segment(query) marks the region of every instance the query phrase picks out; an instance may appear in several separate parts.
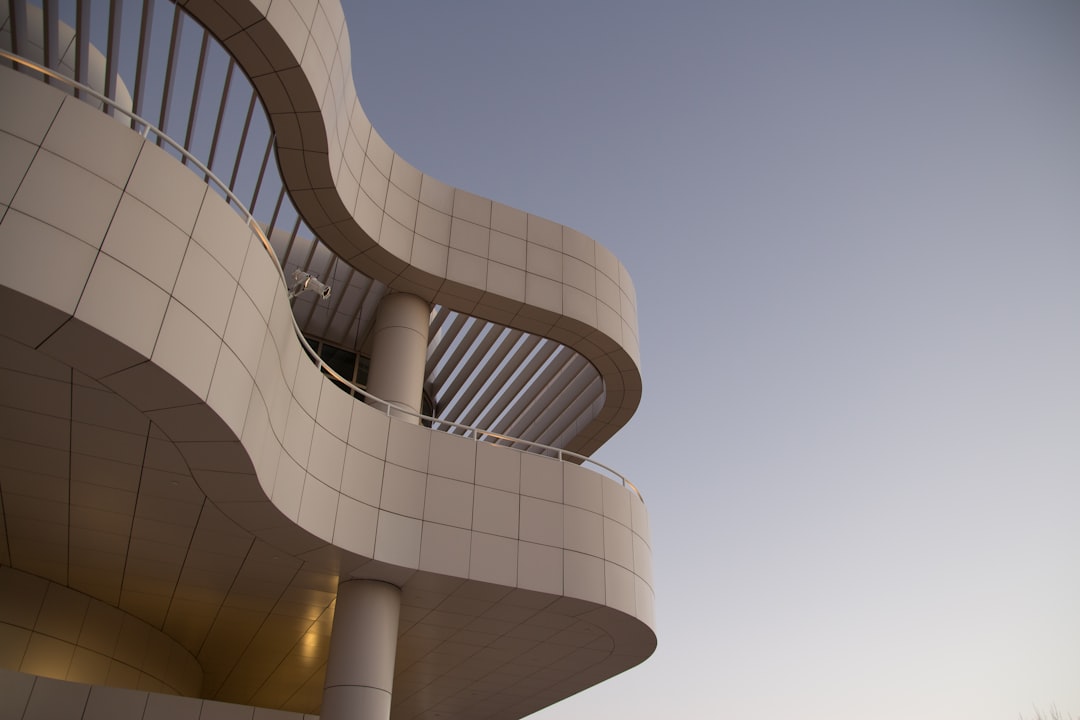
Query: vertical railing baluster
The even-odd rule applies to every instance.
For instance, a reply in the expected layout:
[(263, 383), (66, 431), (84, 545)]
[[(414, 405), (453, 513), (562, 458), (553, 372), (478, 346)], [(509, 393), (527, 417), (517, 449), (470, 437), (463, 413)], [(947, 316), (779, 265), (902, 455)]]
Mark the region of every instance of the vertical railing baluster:
[[(252, 193), (251, 207), (255, 207), (259, 197), (267, 168), (268, 168), (272, 159), (273, 137), (271, 134), (268, 140), (260, 166), (257, 175), (255, 186)], [(274, 218), (275, 220), (279, 208), (275, 206)]]
[(191, 107), (189, 112), (184, 144), (185, 148), (191, 148), (198, 108), (201, 101), (201, 92), (205, 71), (209, 40), (209, 33), (203, 28), (200, 50), (192, 92)]
[[(58, 52), (59, 38), (59, 13), (57, 0), (45, 0), (42, 7), (43, 17), (44, 66), (52, 70), (59, 70), (59, 56)], [(53, 84), (52, 79), (47, 77), (46, 84)]]
[[(32, 44), (27, 36), (28, 30), (26, 4), (21, 0), (9, 0), (9, 18), (11, 18), (12, 50), (15, 55), (27, 55), (27, 48)], [(13, 62), (11, 67), (27, 72), (23, 65)]]
[(140, 22), (140, 32), (136, 65), (135, 84), (133, 91), (133, 105), (135, 114), (144, 116), (144, 104), (146, 88), (146, 80), (149, 63), (149, 50), (151, 43), (151, 33), (153, 22), (153, 6), (154, 0), (143, 0), (142, 12)]
[[(240, 168), (241, 162), (246, 145), (256, 104), (256, 95), (253, 88), (251, 87), (248, 107), (242, 131), (238, 149), (233, 161), (233, 166), (230, 178), (230, 186), (235, 187)], [(255, 208), (254, 201), (248, 207)]]
[[(223, 87), (222, 94), (214, 127), (207, 165), (213, 170), (220, 136), (221, 128), (222, 128), (235, 65), (235, 61), (230, 57), (229, 59)], [(237, 153), (238, 162), (243, 151), (242, 144)], [(231, 185), (235, 185), (235, 178), (231, 181)]]
[[(76, 45), (75, 60), (75, 79), (80, 83), (89, 84), (90, 17), (90, 0), (76, 0), (76, 20), (75, 41)], [(76, 90), (76, 97), (82, 97), (81, 91)]]
[[(157, 125), (167, 134), (170, 124), (170, 114), (172, 95), (172, 87), (177, 64), (181, 32), (182, 30), (180, 5), (175, 5), (174, 9), (168, 56), (163, 85), (160, 114)], [(162, 145), (159, 140), (158, 145)]]
[[(110, 98), (117, 99), (117, 85), (119, 74), (119, 56), (121, 41), (121, 24), (123, 0), (110, 0), (109, 7), (109, 18), (106, 54), (104, 94)], [(109, 115), (115, 115), (111, 105), (108, 109)]]

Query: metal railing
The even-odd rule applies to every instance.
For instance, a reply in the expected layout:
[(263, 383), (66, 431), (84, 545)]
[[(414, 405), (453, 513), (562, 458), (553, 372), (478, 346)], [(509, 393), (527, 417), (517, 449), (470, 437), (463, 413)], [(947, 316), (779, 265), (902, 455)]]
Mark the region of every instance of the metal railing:
[[(152, 134), (159, 142), (166, 144), (180, 154), (188, 164), (198, 170), (207, 184), (215, 186), (224, 194), (228, 202), (257, 236), (274, 262), (284, 289), (289, 291), (289, 285), (269, 239), (259, 223), (229, 187), (187, 149), (144, 118), (125, 108), (103, 94), (86, 85), (13, 53), (0, 49), (0, 57), (78, 90), (80, 100), (89, 97), (102, 103), (104, 107), (122, 114), (130, 119), (133, 130), (146, 139)], [(553, 453), (559, 461), (571, 460), (597, 467), (610, 477), (631, 490), (643, 501), (641, 491), (623, 475), (612, 468), (589, 457), (535, 441), (503, 435), (480, 428), (428, 415), (377, 397), (344, 377), (325, 362), (311, 346), (293, 317), (293, 325), (297, 338), (305, 352), (321, 372), (366, 400), (369, 405), (383, 407), (388, 417), (393, 417), (394, 413), (403, 414), (470, 433), (477, 442), (483, 437)]]

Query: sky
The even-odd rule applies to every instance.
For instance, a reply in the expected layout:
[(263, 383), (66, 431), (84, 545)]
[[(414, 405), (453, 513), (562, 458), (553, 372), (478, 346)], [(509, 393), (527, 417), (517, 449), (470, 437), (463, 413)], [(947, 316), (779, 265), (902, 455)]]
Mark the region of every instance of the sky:
[(596, 454), (641, 488), (651, 513), (659, 648), (642, 666), (534, 715), (541, 720), (599, 717), (1011, 720), (1053, 707), (1080, 717), (1080, 59), (1080, 4), (1069, 0), (862, 0), (443, 2), (350, 2), (346, 4), (358, 94), (376, 128), (396, 151), (422, 170), (448, 183), (579, 229), (614, 251), (636, 281), (645, 393), (635, 419)]

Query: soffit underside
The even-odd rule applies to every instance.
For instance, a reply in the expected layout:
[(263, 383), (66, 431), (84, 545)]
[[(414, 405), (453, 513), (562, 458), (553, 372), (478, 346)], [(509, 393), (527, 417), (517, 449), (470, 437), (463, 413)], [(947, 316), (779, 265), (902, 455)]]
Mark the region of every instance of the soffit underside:
[[(72, 588), (124, 610), (168, 634), (194, 655), (204, 670), (203, 697), (309, 713), (319, 710), (338, 576), (349, 572), (347, 556), (319, 553), (317, 559), (294, 556), (241, 528), (206, 498), (178, 450), (148, 418), (99, 382), (5, 337), (0, 344), (0, 563)], [(579, 600), (419, 572), (404, 582), (395, 679), (394, 717), (519, 717), (579, 691), (638, 662), (615, 652), (615, 642), (605, 627), (617, 613)]]

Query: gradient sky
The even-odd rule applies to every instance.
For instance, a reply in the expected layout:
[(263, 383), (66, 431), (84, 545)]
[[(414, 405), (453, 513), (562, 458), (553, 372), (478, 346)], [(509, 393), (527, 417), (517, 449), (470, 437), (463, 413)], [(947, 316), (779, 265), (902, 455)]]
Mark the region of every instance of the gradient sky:
[(767, 0), (735, 2), (347, 2), (356, 85), (374, 125), (398, 153), (438, 179), (580, 229), (613, 250), (630, 269), (638, 291), (645, 395), (635, 419), (596, 456), (627, 474), (644, 492), (652, 520), (659, 648), (643, 666), (535, 715), (543, 720), (595, 717), (1012, 720), (1042, 707), (1080, 715), (1080, 2), (1030, 0)]

